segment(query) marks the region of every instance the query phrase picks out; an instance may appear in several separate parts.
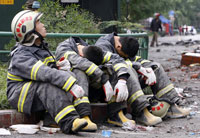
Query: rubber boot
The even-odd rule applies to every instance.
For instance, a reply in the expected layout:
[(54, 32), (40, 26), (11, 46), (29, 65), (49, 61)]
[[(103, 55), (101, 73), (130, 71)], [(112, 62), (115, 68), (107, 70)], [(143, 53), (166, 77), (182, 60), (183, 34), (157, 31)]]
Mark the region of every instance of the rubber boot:
[(73, 122), (72, 126), (72, 130), (71, 128), (72, 132), (76, 133), (89, 124), (87, 122), (85, 119), (76, 118)]
[(142, 113), (138, 118), (137, 116), (136, 121), (143, 124), (148, 126), (152, 126), (162, 122), (162, 119), (159, 117), (155, 116), (149, 112), (147, 108), (145, 108), (142, 112)]
[(131, 125), (135, 125), (135, 121), (133, 120), (131, 120), (127, 118), (126, 117), (123, 113), (122, 109), (121, 111), (117, 113), (117, 114), (112, 117), (111, 116), (108, 120), (108, 123), (121, 127), (123, 126), (123, 123), (130, 122), (133, 124)]
[(82, 129), (82, 131), (91, 132), (95, 132), (97, 129), (97, 125), (91, 121), (89, 117), (87, 116), (83, 117), (83, 119), (85, 119), (87, 121), (88, 125)]
[(185, 116), (189, 115), (190, 111), (190, 109), (186, 108), (182, 108), (175, 104), (173, 105), (171, 105), (167, 113), (167, 117), (172, 118), (178, 118), (187, 117)]

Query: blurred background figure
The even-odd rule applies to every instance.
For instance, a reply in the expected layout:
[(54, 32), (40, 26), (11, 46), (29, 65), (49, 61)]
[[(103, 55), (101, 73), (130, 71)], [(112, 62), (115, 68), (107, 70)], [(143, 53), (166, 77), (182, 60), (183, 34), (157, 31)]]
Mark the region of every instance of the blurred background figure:
[(150, 27), (150, 28), (153, 33), (153, 37), (151, 43), (151, 45), (149, 46), (154, 47), (154, 44), (155, 42), (157, 47), (158, 45), (158, 34), (159, 28), (160, 28), (162, 32), (161, 20), (159, 19), (160, 13), (155, 13), (154, 15), (155, 17), (152, 21)]

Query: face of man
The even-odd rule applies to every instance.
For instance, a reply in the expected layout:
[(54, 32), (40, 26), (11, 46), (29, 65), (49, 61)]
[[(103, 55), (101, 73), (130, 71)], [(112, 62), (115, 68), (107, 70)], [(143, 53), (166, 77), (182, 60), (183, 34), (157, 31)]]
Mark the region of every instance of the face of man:
[(115, 48), (117, 52), (120, 56), (124, 58), (128, 58), (128, 55), (123, 52), (122, 50), (122, 46), (119, 40), (121, 38), (118, 36), (114, 36)]
[(40, 22), (40, 20), (37, 20), (36, 23), (36, 29), (35, 30), (39, 33), (40, 33), (43, 38), (46, 37), (46, 30), (43, 23)]

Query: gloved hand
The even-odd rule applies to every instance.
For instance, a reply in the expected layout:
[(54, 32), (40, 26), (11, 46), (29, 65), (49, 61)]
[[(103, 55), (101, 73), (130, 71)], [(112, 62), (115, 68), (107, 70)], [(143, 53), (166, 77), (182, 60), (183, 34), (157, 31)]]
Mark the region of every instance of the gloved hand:
[(64, 58), (66, 57), (61, 57), (59, 61), (57, 63), (58, 69), (61, 70), (67, 71), (70, 70), (71, 66), (69, 61), (66, 59)]
[(115, 94), (111, 85), (109, 81), (108, 81), (104, 84), (103, 85), (103, 89), (106, 96), (106, 101), (110, 101), (113, 95), (115, 95)]
[(126, 83), (126, 81), (121, 79), (119, 80), (118, 80), (117, 84), (115, 86), (114, 91), (116, 94), (117, 95), (116, 102), (121, 102), (127, 100), (128, 96), (128, 89)]
[(141, 67), (138, 71), (139, 73), (143, 75), (144, 79), (146, 79), (145, 84), (150, 85), (154, 85), (156, 82), (156, 77), (154, 71), (153, 72), (152, 68), (147, 68)]
[(70, 90), (70, 92), (75, 98), (79, 98), (84, 96), (85, 92), (82, 87), (76, 84), (74, 84)]

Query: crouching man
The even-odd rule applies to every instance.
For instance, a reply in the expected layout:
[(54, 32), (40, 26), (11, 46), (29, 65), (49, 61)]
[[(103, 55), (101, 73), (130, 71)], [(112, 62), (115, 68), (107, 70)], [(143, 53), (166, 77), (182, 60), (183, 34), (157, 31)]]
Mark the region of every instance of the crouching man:
[[(127, 68), (126, 64), (123, 59), (119, 60), (115, 57), (119, 57), (117, 54), (113, 55), (109, 52), (104, 53), (101, 49), (95, 46), (90, 46), (85, 42), (81, 39), (77, 37), (72, 37), (59, 44), (56, 50), (56, 57), (58, 61), (63, 57), (68, 60), (71, 64), (72, 68), (72, 72), (78, 69), (82, 73), (86, 74), (87, 78), (81, 76), (85, 75), (76, 75), (80, 77), (80, 81), (85, 82), (89, 82), (89, 86), (93, 88), (92, 90), (91, 88), (89, 94), (92, 100), (99, 96), (103, 94), (105, 98), (108, 103), (108, 115), (109, 117), (108, 122), (121, 127), (123, 123), (130, 122), (130, 124), (135, 125), (135, 121), (127, 119), (124, 115), (123, 111), (126, 107), (126, 100), (128, 97), (128, 92), (126, 84), (126, 80), (128, 79), (129, 75), (127, 72)], [(104, 64), (108, 63), (112, 68), (114, 67), (113, 73), (109, 75), (102, 70), (98, 65)], [(113, 102), (112, 97), (116, 95), (117, 90), (117, 96)], [(88, 91), (88, 87), (84, 87), (84, 91)], [(99, 94), (97, 90), (103, 88), (103, 89)], [(93, 61), (87, 60), (91, 58), (95, 59)], [(79, 72), (74, 72), (77, 74)]]

